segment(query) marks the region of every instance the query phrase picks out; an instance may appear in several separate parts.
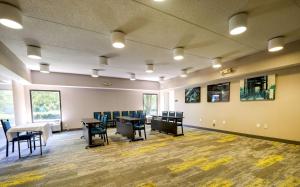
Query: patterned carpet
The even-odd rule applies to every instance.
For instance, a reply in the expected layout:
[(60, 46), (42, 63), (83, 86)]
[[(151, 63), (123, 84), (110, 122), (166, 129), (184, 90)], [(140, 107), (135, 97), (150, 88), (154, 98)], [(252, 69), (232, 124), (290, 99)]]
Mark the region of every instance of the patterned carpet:
[(80, 139), (81, 131), (74, 131), (54, 134), (45, 148), (43, 157), (39, 156), (38, 148), (32, 155), (28, 155), (28, 150), (24, 147), (22, 152), (25, 157), (19, 160), (17, 153), (11, 154), (9, 158), (5, 158), (4, 151), (0, 153), (0, 187), (13, 186), (131, 186), (199, 186), (224, 187), (237, 186), (245, 187), (268, 186), (291, 187), (300, 186), (300, 146), (219, 133), (189, 128), (185, 128), (185, 136), (176, 137), (156, 132), (148, 132), (148, 141), (129, 142), (120, 136), (114, 134), (115, 130), (110, 128), (110, 142), (108, 146), (86, 149), (84, 140)]

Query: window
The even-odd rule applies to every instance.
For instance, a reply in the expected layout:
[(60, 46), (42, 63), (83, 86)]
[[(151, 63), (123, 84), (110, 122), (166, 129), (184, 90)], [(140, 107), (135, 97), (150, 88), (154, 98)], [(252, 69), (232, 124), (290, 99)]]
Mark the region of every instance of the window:
[(61, 108), (60, 91), (55, 91), (35, 90), (31, 90), (30, 93), (31, 98), (32, 120), (34, 122), (49, 121), (54, 121), (61, 120)]
[(13, 99), (13, 95), (11, 90), (0, 90), (0, 119), (9, 119), (12, 124), (14, 124), (14, 112)]
[(143, 96), (143, 100), (144, 110), (146, 114), (147, 115), (157, 115), (158, 113), (158, 95), (156, 94), (144, 94)]

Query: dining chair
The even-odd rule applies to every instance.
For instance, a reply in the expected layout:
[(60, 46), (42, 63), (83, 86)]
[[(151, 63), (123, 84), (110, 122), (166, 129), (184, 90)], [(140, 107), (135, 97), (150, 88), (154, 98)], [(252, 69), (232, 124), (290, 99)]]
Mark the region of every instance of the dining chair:
[(112, 124), (110, 125), (114, 126), (114, 120), (112, 118), (112, 113), (107, 111), (102, 113), (104, 114), (102, 115), (107, 115), (107, 120), (108, 124)]
[(6, 120), (2, 120), (1, 118), (1, 123), (3, 128), (6, 139), (6, 157), (8, 157), (9, 143), (10, 141), (12, 144), (12, 152), (14, 152), (14, 143), (17, 142), (18, 142), (18, 148), (19, 158), (21, 158), (20, 145), (20, 143), (25, 141), (28, 142), (29, 142), (30, 153), (32, 153), (32, 148), (31, 139), (32, 139), (34, 135), (32, 134), (28, 134), (20, 135), (18, 132), (16, 137), (13, 137), (13, 139), (9, 141), (7, 137), (7, 132), (11, 127), (10, 123), (8, 119)]
[(146, 134), (146, 126), (145, 128), (146, 120), (146, 116), (143, 112), (140, 116), (141, 120), (140, 118), (139, 122), (133, 125), (134, 131), (138, 131), (139, 133), (140, 138), (141, 136), (141, 130), (145, 131), (144, 132), (144, 136), (146, 140), (147, 139)]
[(120, 117), (120, 111), (113, 111), (113, 116), (114, 124), (115, 126), (117, 121), (118, 121), (117, 117)]
[(91, 135), (93, 136), (98, 135), (102, 137), (104, 137), (104, 141), (108, 142), (106, 143), (109, 144), (108, 140), (107, 129), (107, 125), (108, 121), (107, 119), (107, 115), (102, 115), (101, 122), (99, 125), (92, 128), (91, 129)]
[(176, 116), (177, 120), (176, 119), (177, 125), (177, 126), (181, 126), (182, 133), (183, 135), (183, 112), (176, 112)]
[(129, 111), (129, 116), (131, 117), (135, 117), (136, 113), (136, 111)]
[(167, 116), (168, 118), (168, 111), (162, 111), (162, 121), (167, 121), (168, 120)]
[(101, 112), (94, 112), (94, 119), (99, 119), (99, 116), (101, 116)]
[(169, 115), (168, 122), (175, 122), (175, 119), (171, 117), (175, 117), (176, 113), (173, 111), (169, 111), (169, 113), (168, 117)]
[(137, 113), (140, 118), (141, 114), (143, 114), (144, 111), (142, 110), (137, 110)]
[(128, 116), (128, 111), (123, 111), (121, 112), (122, 116)]

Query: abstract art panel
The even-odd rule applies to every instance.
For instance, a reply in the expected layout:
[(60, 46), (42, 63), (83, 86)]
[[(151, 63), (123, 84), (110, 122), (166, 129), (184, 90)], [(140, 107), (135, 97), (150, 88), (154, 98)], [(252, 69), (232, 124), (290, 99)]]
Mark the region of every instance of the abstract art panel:
[(274, 100), (275, 98), (275, 91), (276, 87), (275, 80), (275, 74), (271, 75), (267, 75), (250, 78), (245, 79), (240, 81), (240, 100), (243, 101), (251, 101), (270, 100)]
[(189, 88), (185, 89), (185, 103), (199, 103), (200, 101), (201, 94), (200, 91), (201, 88), (199, 87), (195, 87), (193, 88)]
[(225, 82), (227, 83), (222, 83), (218, 84), (210, 85), (207, 86), (207, 102), (228, 102), (230, 98), (230, 82)]

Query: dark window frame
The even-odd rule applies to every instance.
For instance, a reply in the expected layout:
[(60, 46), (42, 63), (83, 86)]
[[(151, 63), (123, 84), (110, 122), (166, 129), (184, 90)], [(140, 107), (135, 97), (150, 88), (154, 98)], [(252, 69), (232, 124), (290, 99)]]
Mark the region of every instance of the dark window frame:
[[(143, 111), (144, 109), (145, 104), (144, 99), (144, 95), (156, 95), (156, 99), (157, 97), (156, 102), (157, 110), (155, 111), (157, 111), (156, 114), (157, 116), (158, 114), (158, 108), (159, 110), (158, 103), (158, 94), (147, 93), (143, 93), (142, 100), (143, 98)], [(147, 115), (147, 114), (146, 113), (146, 115)]]
[[(33, 118), (33, 114), (32, 101), (32, 91), (36, 91), (51, 92), (58, 92), (59, 94), (59, 101), (60, 105), (59, 103), (60, 111), (60, 121), (62, 121), (62, 112), (61, 97), (61, 91), (59, 90), (46, 90), (34, 89), (30, 89), (29, 91), (30, 95), (30, 99), (31, 113), (31, 119), (32, 123), (38, 123), (40, 122), (35, 122)], [(44, 121), (47, 122), (52, 122), (56, 120), (46, 120), (48, 121)]]

